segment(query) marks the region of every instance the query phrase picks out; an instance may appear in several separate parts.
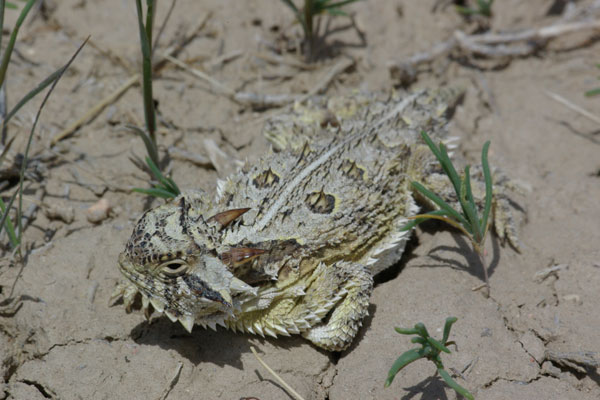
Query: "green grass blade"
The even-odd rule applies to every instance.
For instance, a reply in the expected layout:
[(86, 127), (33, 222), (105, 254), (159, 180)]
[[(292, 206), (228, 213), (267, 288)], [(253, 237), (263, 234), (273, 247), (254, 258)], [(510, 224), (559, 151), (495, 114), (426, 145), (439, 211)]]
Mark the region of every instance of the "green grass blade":
[(412, 186), (420, 192), (424, 196), (428, 198), (437, 205), (440, 209), (445, 211), (447, 215), (459, 221), (462, 225), (468, 226), (468, 223), (464, 217), (459, 213), (451, 207), (442, 199), (434, 193), (427, 189), (421, 184), (417, 182), (412, 182)]
[(321, 11), (325, 10), (329, 11), (336, 8), (340, 8), (346, 5), (359, 1), (361, 0), (342, 0), (344, 1), (340, 1), (333, 3), (325, 3), (320, 7)]
[(473, 9), (462, 6), (457, 5), (455, 8), (457, 11), (458, 12), (463, 15), (472, 15), (477, 13), (477, 11)]
[(2, 150), (2, 151), (0, 154), (0, 167), (4, 161), (4, 159), (8, 153), (16, 136), (13, 136), (6, 144)]
[(0, 129), (7, 124), (10, 119), (27, 103), (34, 97), (54, 82), (63, 72), (62, 67), (50, 75), (24, 96), (11, 110), (11, 111), (7, 113), (6, 117), (0, 126)]
[(14, 226), (12, 222), (8, 217), (10, 209), (15, 199), (18, 192), (16, 190), (11, 197), (7, 207), (0, 197), (0, 209), (2, 212), (2, 217), (0, 221), (0, 235), (3, 228), (6, 227), (8, 237), (10, 242), (13, 249), (18, 247), (19, 243), (19, 240), (15, 232)]
[(8, 66), (16, 40), (17, 35), (22, 24), (27, 15), (31, 8), (38, 0), (29, 0), (22, 9), (20, 14), (17, 20), (14, 28), (12, 32), (6, 49), (3, 55), (2, 61), (0, 65), (0, 87), (4, 82)]
[(162, 175), (158, 167), (153, 161), (150, 157), (146, 157), (145, 160), (154, 178), (159, 181)]
[(402, 354), (394, 363), (388, 373), (388, 377), (385, 382), (384, 387), (389, 387), (393, 381), (398, 372), (403, 368), (409, 364), (425, 356), (423, 349), (411, 349)]
[[(417, 218), (413, 220), (412, 220), (399, 229), (405, 231), (411, 230), (413, 228), (419, 224), (428, 220), (430, 218)], [(444, 216), (448, 213), (444, 210), (436, 210), (429, 212), (425, 215), (429, 215)]]
[(585, 96), (590, 97), (598, 95), (600, 95), (600, 88), (595, 88), (597, 89), (590, 90), (585, 92)]
[(285, 4), (293, 11), (297, 18), (300, 16), (300, 12), (296, 5), (290, 0), (280, 0)]
[(293, 12), (297, 21), (300, 23), (306, 36), (308, 35), (307, 30), (308, 28), (306, 22), (304, 18), (304, 15), (291, 0), (280, 0), (289, 7)]
[(474, 396), (466, 389), (464, 388), (454, 381), (446, 370), (442, 368), (438, 368), (438, 372), (445, 382), (453, 389), (459, 394), (469, 400), (474, 400)]
[(145, 27), (146, 35), (148, 42), (150, 50), (152, 50), (152, 46), (151, 46), (153, 34), (154, 21), (155, 9), (155, 0), (146, 0), (146, 22)]
[(452, 325), (456, 322), (458, 318), (454, 317), (448, 317), (446, 320), (444, 327), (442, 343), (446, 344), (449, 337)]
[(452, 183), (459, 198), (460, 198), (462, 194), (461, 189), (461, 180), (449, 157), (446, 147), (443, 143), (440, 143), (440, 153), (442, 154), (442, 158), (439, 160), (442, 167)]
[(67, 62), (60, 70), (60, 73), (53, 82), (43, 99), (39, 107), (33, 122), (27, 142), (24, 153), (23, 161), (21, 165), (19, 179), (19, 187), (18, 191), (19, 202), (17, 214), (18, 232), (19, 243), (20, 245), (23, 232), (22, 221), (22, 212), (23, 190), (25, 176), (25, 172), (27, 165), (29, 152), (33, 138), (34, 133), (42, 111), (47, 101), (58, 83), (66, 71), (81, 51), (89, 39), (89, 35)]
[(466, 215), (471, 227), (471, 231), (477, 243), (481, 243), (483, 237), (483, 233), (478, 216), (475, 203), (473, 196), (472, 191), (470, 180), (470, 169), (468, 165), (465, 168), (463, 181), (464, 185), (464, 191), (462, 196), (459, 200), (465, 215)]
[(164, 176), (161, 172), (157, 165), (148, 157), (145, 158), (146, 162), (150, 169), (155, 179), (157, 179), (164, 187), (168, 191), (177, 195), (179, 194), (179, 189), (173, 180)]
[(491, 173), (488, 161), (488, 152), (490, 144), (490, 141), (486, 141), (483, 147), (482, 152), (482, 166), (484, 175), (486, 195), (485, 196), (485, 201), (483, 214), (481, 224), (483, 231), (483, 238), (486, 234), (488, 229), (488, 223), (489, 217), (491, 210), (493, 194), (493, 190), (492, 185), (493, 185)]
[(141, 129), (135, 126), (128, 125), (127, 127), (135, 132), (143, 141), (146, 148), (147, 153), (154, 163), (158, 163), (158, 150), (155, 142), (153, 142), (149, 135)]
[[(3, 31), (4, 23), (4, 14), (5, 8), (9, 8), (5, 1), (6, 0), (0, 0), (0, 33), (4, 32)], [(2, 34), (0, 34), (0, 47), (1, 49), (2, 39)]]
[(460, 197), (461, 190), (460, 187), (461, 181), (450, 159), (445, 146), (441, 142), (438, 148), (435, 144), (427, 134), (425, 131), (421, 131), (421, 136), (435, 156), (453, 185), (458, 196)]
[(491, 15), (491, 8), (494, 1), (495, 0), (478, 0), (478, 5), (480, 13), (485, 16), (490, 17)]
[(439, 149), (434, 143), (430, 137), (429, 137), (425, 131), (421, 131), (421, 136), (435, 156), (438, 160), (441, 163), (442, 155)]
[(151, 196), (163, 198), (170, 198), (174, 197), (172, 192), (169, 191), (158, 187), (148, 189), (140, 188), (135, 188), (131, 191), (136, 192), (144, 194)]
[[(152, 74), (151, 43), (149, 40), (143, 21), (141, 0), (136, 0), (136, 4), (138, 20), (138, 25), (140, 40), (142, 55), (142, 79), (143, 99), (146, 127), (150, 138), (156, 148), (156, 140), (155, 136), (156, 126), (154, 103), (152, 89)], [(158, 156), (152, 160), (156, 163), (158, 163)], [(148, 12), (153, 11), (148, 8)], [(155, 157), (151, 153), (150, 157)], [(150, 15), (147, 19), (151, 19)]]
[(444, 345), (435, 339), (431, 337), (427, 337), (427, 341), (430, 345), (438, 350), (446, 353), (450, 353), (450, 350)]

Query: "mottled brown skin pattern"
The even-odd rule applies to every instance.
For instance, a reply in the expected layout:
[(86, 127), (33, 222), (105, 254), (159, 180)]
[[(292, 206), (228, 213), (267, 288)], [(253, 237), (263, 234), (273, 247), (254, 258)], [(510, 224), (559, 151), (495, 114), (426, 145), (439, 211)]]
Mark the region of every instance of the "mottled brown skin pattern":
[[(424, 129), (436, 140), (446, 140), (446, 117), (458, 97), (453, 91), (434, 92), (422, 91), (379, 98), (373, 95), (357, 95), (330, 99), (317, 99), (305, 106), (296, 106), (292, 114), (269, 121), (264, 133), (273, 144), (275, 151), (218, 184), (218, 194), (213, 196), (200, 192), (190, 192), (143, 214), (118, 261), (127, 281), (116, 290), (115, 299), (123, 297), (128, 310), (139, 291), (147, 315), (154, 308), (174, 321), (178, 320), (190, 331), (195, 324), (214, 327), (218, 324), (231, 329), (271, 336), (301, 334), (318, 346), (331, 351), (346, 349), (356, 334), (367, 311), (375, 274), (399, 260), (410, 233), (400, 229), (419, 209), (410, 186), (412, 179), (421, 182), (452, 201), (448, 182), (439, 172), (434, 158), (418, 134)], [(496, 228), (514, 238), (505, 203), (496, 202)]]

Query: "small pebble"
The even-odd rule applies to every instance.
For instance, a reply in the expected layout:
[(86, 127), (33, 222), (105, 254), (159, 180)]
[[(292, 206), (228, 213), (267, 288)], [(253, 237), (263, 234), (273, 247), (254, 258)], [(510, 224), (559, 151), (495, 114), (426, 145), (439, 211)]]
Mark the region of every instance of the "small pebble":
[(109, 202), (105, 198), (101, 198), (98, 202), (95, 203), (86, 210), (86, 216), (88, 221), (92, 223), (99, 223), (104, 220), (108, 218), (111, 208)]

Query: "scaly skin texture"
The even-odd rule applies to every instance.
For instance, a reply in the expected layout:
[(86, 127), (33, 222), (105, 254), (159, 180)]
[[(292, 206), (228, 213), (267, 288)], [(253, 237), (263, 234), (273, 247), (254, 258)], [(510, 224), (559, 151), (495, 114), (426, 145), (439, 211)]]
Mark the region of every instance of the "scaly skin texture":
[[(373, 275), (399, 261), (410, 232), (399, 229), (419, 210), (418, 202), (427, 207), (432, 206), (415, 197), (409, 182), (414, 180), (422, 183), (450, 201), (455, 201), (448, 181), (441, 173), (433, 156), (418, 134), (424, 129), (437, 141), (446, 141), (446, 119), (460, 95), (451, 91), (422, 91), (385, 97), (362, 94), (330, 99), (316, 99), (304, 106), (297, 105), (291, 114), (268, 121), (264, 133), (274, 146), (274, 151), (218, 184), (218, 192), (214, 198), (202, 192), (189, 192), (143, 214), (118, 262), (127, 281), (117, 288), (113, 300), (122, 299), (129, 310), (139, 292), (142, 296), (142, 306), (147, 315), (154, 309), (181, 323), (190, 332), (195, 323), (214, 328), (216, 324), (235, 330), (270, 336), (301, 334), (319, 347), (333, 351), (343, 350), (350, 345), (366, 314), (373, 285)], [(496, 232), (517, 244), (509, 217), (508, 204), (501, 192), (496, 192), (495, 211)], [(483, 185), (474, 182), (474, 193), (482, 193)]]

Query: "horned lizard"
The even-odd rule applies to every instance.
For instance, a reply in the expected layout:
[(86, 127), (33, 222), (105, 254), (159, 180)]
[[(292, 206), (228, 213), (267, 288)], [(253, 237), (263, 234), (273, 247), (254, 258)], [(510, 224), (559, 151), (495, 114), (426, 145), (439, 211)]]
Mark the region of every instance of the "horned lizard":
[[(332, 351), (343, 350), (350, 345), (367, 313), (374, 275), (399, 261), (411, 232), (400, 229), (423, 206), (432, 207), (412, 191), (410, 182), (416, 180), (453, 202), (449, 183), (418, 134), (425, 129), (435, 141), (447, 141), (447, 117), (460, 95), (451, 90), (423, 91), (388, 95), (357, 94), (329, 99), (319, 98), (295, 106), (291, 114), (274, 118), (266, 124), (265, 135), (273, 145), (273, 151), (218, 184), (215, 197), (203, 192), (188, 192), (143, 214), (119, 259), (120, 269), (126, 279), (116, 290), (113, 300), (121, 298), (129, 311), (138, 293), (142, 294), (142, 307), (147, 315), (154, 309), (191, 331), (194, 323), (215, 328), (217, 324), (233, 330), (271, 336), (300, 334), (319, 347)], [(494, 212), (495, 232), (516, 244), (506, 199), (496, 192)], [(475, 184), (474, 191), (481, 191), (482, 185)]]

